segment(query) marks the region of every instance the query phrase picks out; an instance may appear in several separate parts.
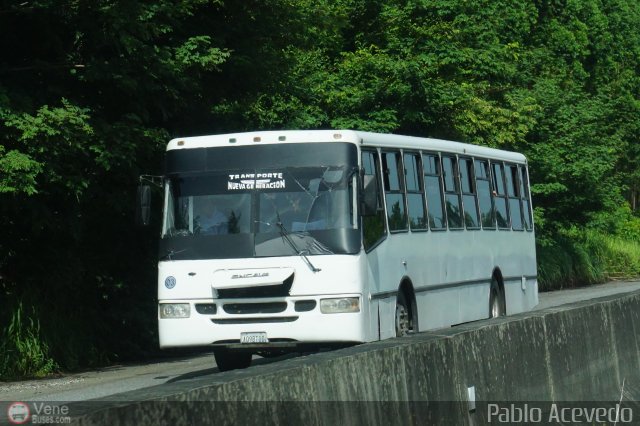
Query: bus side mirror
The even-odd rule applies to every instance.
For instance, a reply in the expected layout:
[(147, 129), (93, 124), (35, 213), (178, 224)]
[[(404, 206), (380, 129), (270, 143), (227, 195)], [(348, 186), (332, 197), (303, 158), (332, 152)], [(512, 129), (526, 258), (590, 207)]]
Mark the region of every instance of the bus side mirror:
[(151, 187), (148, 185), (139, 185), (137, 191), (136, 216), (136, 223), (141, 226), (145, 226), (149, 225), (150, 221), (151, 209)]
[(362, 216), (373, 216), (377, 214), (378, 210), (378, 187), (377, 180), (375, 175), (363, 175), (363, 188), (362, 211)]

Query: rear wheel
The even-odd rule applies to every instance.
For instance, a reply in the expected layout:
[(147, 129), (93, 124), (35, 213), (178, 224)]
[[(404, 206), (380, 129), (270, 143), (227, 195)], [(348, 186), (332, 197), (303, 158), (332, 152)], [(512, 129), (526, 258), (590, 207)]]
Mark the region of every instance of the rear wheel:
[(493, 277), (490, 289), (489, 312), (489, 318), (495, 318), (506, 315), (506, 310), (505, 306), (504, 295), (501, 290), (497, 278)]
[(401, 337), (407, 335), (411, 330), (411, 317), (406, 298), (404, 292), (399, 292), (397, 296), (395, 319), (396, 336)]
[(248, 352), (235, 352), (224, 349), (216, 349), (214, 352), (215, 361), (220, 371), (227, 371), (237, 369), (243, 369), (250, 366), (252, 358), (252, 353)]

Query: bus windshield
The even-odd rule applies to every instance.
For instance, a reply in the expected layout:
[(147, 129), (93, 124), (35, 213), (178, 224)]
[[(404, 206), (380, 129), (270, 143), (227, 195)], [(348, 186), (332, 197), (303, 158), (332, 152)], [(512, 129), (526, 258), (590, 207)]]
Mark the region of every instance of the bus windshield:
[(263, 168), (177, 174), (169, 176), (165, 185), (166, 203), (162, 237), (165, 242), (176, 247), (166, 247), (163, 256), (175, 259), (286, 256), (298, 254), (310, 255), (356, 253), (359, 249), (359, 240), (354, 242), (354, 235), (359, 233), (354, 191), (357, 175), (355, 167), (343, 165)]

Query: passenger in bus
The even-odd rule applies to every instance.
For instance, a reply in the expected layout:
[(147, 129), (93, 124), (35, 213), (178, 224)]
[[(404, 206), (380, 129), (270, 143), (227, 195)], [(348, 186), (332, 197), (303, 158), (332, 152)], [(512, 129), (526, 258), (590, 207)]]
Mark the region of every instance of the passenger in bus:
[(201, 234), (214, 235), (225, 234), (229, 233), (229, 220), (227, 215), (219, 209), (217, 203), (212, 198), (208, 198), (201, 204), (199, 209), (201, 213), (197, 218), (198, 223)]

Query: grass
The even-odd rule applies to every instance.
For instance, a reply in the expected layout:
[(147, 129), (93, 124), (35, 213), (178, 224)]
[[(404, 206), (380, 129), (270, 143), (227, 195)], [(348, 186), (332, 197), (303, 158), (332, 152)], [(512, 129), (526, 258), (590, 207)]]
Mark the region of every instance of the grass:
[(577, 230), (573, 229), (546, 241), (537, 247), (538, 271), (540, 289), (544, 291), (575, 287), (614, 280), (623, 280), (632, 279), (640, 276), (640, 242), (617, 236), (608, 235), (592, 230)]
[(0, 379), (17, 379), (27, 377), (44, 377), (57, 370), (57, 365), (50, 356), (48, 346), (41, 336), (39, 322), (34, 308), (30, 310), (31, 315), (27, 315), (21, 302), (15, 306), (9, 324), (2, 332), (0, 344)]
[(640, 244), (634, 241), (625, 240), (608, 236), (601, 236), (601, 249), (594, 257), (601, 263), (603, 268), (606, 272), (606, 280), (625, 280), (634, 278), (640, 276)]

